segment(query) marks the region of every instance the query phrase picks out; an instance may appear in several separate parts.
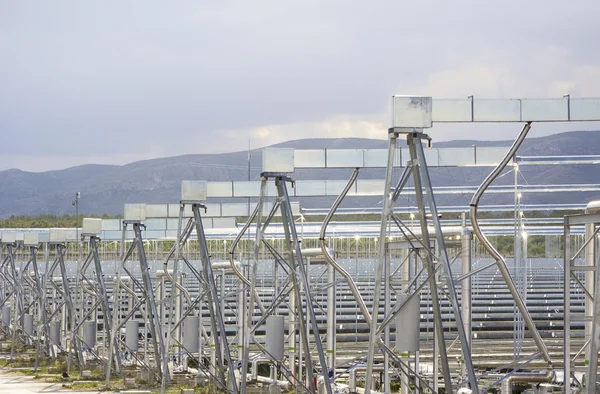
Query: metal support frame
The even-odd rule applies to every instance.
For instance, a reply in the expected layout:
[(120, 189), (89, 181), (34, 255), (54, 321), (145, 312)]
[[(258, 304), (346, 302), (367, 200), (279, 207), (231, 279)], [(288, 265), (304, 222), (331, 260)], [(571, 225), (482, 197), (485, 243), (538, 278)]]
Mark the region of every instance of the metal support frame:
[(386, 269), (385, 248), (384, 242), (388, 223), (395, 200), (408, 179), (406, 172), (402, 176), (398, 187), (392, 191), (391, 186), (392, 170), (394, 166), (394, 154), (397, 139), (401, 133), (406, 134), (411, 158), (411, 170), (415, 187), (421, 232), (422, 244), (430, 245), (427, 213), (431, 212), (431, 223), (434, 227), (436, 243), (439, 253), (435, 254), (430, 249), (425, 254), (425, 264), (428, 272), (437, 338), (441, 360), (441, 366), (447, 391), (452, 392), (452, 382), (446, 353), (438, 295), (438, 287), (436, 282), (434, 265), (440, 265), (444, 271), (446, 283), (445, 290), (451, 303), (461, 346), (468, 378), (467, 383), (473, 391), (478, 392), (477, 381), (471, 358), (470, 341), (466, 335), (452, 273), (434, 197), (421, 139), (429, 139), (420, 129), (407, 129), (390, 128), (389, 133), (390, 141), (385, 185), (380, 237), (380, 248), (376, 267), (374, 304), (369, 339), (369, 349), (367, 357), (367, 364), (365, 392), (368, 394), (372, 388), (372, 375), (376, 344), (379, 339), (378, 318), (378, 301), (381, 291), (382, 275)]
[[(89, 235), (83, 234), (82, 238), (89, 238), (89, 246), (90, 250), (86, 258), (82, 262), (78, 263), (77, 281), (78, 287), (77, 292), (80, 293), (82, 310), (80, 312), (81, 318), (73, 332), (77, 333), (79, 329), (88, 318), (95, 319), (96, 312), (99, 307), (102, 311), (104, 332), (110, 332), (112, 325), (112, 319), (110, 306), (100, 257), (98, 249), (100, 238), (95, 235)], [(120, 359), (118, 356), (118, 346), (116, 341), (113, 341), (111, 336), (107, 334), (106, 339), (105, 349), (111, 349), (114, 345), (114, 361), (116, 365), (116, 369), (119, 370)], [(112, 360), (113, 357), (104, 358), (100, 357), (91, 348), (90, 350), (96, 356), (94, 358), (105, 361), (105, 376), (109, 377)], [(84, 348), (89, 348), (89, 344), (85, 343), (83, 336), (77, 335), (77, 339), (80, 343), (80, 347)], [(87, 311), (84, 305), (87, 305), (86, 296), (90, 298), (91, 307)], [(93, 266), (93, 274), (88, 272)]]
[[(238, 394), (238, 388), (233, 366), (229, 345), (227, 338), (222, 311), (222, 303), (224, 302), (219, 295), (213, 270), (201, 216), (200, 209), (205, 207), (198, 202), (192, 202), (192, 208), (200, 252), (204, 281), (208, 286), (207, 301), (211, 318), (211, 333), (213, 344), (216, 348), (216, 353), (218, 369), (217, 373), (225, 387), (229, 387), (234, 394)], [(228, 386), (225, 377), (225, 369), (227, 369), (230, 381)], [(227, 362), (226, 366), (224, 361)]]
[[(54, 294), (60, 296), (62, 300), (53, 299), (54, 310), (48, 317), (46, 324), (47, 331), (49, 331), (49, 327), (53, 319), (57, 314), (62, 313), (63, 329), (70, 331), (70, 337), (69, 344), (66, 349), (62, 349), (61, 344), (55, 344), (60, 349), (67, 352), (67, 374), (69, 374), (71, 367), (73, 349), (76, 355), (76, 360), (80, 369), (83, 364), (83, 358), (79, 344), (75, 336), (75, 328), (77, 324), (77, 318), (71, 292), (71, 288), (68, 277), (65, 264), (64, 255), (66, 243), (54, 243), (56, 256), (54, 261), (45, 273), (45, 282), (50, 284), (55, 290)], [(54, 279), (54, 274), (57, 268), (60, 270), (60, 282), (61, 286), (58, 286)]]
[[(144, 317), (146, 333), (151, 336), (153, 343), (152, 347), (154, 358), (154, 376), (158, 381), (162, 381), (162, 361), (165, 356), (164, 342), (158, 309), (154, 293), (154, 289), (145, 252), (142, 230), (145, 226), (140, 220), (123, 220), (121, 247), (121, 260), (118, 266), (113, 291), (113, 310), (111, 331), (109, 342), (114, 345), (109, 348), (108, 360), (114, 357), (120, 357), (119, 351), (121, 342), (120, 331), (127, 321), (135, 316), (136, 310), (141, 310)], [(128, 268), (126, 264), (135, 250), (137, 254), (141, 275), (141, 283)], [(129, 310), (127, 315), (123, 318), (121, 314), (121, 306), (124, 301), (120, 296), (123, 289), (127, 295)], [(125, 236), (129, 226), (133, 229), (134, 239), (130, 246), (125, 251)], [(142, 360), (134, 356), (139, 363), (150, 370), (152, 367), (147, 356)], [(109, 385), (111, 368), (107, 368), (106, 385)], [(129, 286), (123, 283), (123, 272), (128, 276)], [(117, 372), (120, 372), (120, 365), (117, 361), (115, 367)], [(145, 350), (148, 343), (148, 335), (145, 339)]]
[(11, 316), (12, 320), (12, 333), (11, 353), (10, 358), (14, 360), (14, 353), (17, 342), (21, 342), (19, 334), (22, 330), (23, 317), (25, 308), (24, 307), (22, 279), (22, 272), (17, 270), (15, 254), (18, 244), (12, 243), (2, 243), (2, 249), (6, 249), (6, 256), (2, 264), (4, 268), (4, 277), (8, 285), (8, 293), (6, 297), (0, 305), (4, 306), (7, 302), (12, 301), (10, 306), (13, 312)]
[[(600, 307), (599, 284), (600, 276), (598, 268), (598, 234), (600, 230), (600, 214), (582, 214), (565, 216), (564, 223), (564, 329), (564, 393), (570, 393), (570, 382), (572, 374), (576, 370), (575, 363), (584, 353), (585, 357), (586, 386), (584, 391), (589, 394), (598, 392), (598, 353), (600, 341)], [(578, 350), (571, 359), (571, 322), (582, 321), (591, 324), (590, 338), (586, 340), (582, 348)], [(586, 302), (586, 307), (583, 314), (576, 314), (571, 312), (571, 295), (572, 285), (582, 288)], [(583, 244), (578, 250), (573, 251), (571, 232), (573, 226), (586, 226), (586, 232)]]
[[(303, 388), (310, 392), (316, 392), (315, 381), (313, 377), (313, 362), (309, 342), (309, 330), (312, 330), (314, 344), (316, 348), (326, 393), (332, 394), (330, 371), (334, 366), (328, 366), (327, 357), (324, 350), (314, 310), (315, 305), (298, 235), (296, 229), (286, 183), (293, 181), (284, 173), (265, 173), (261, 173), (261, 184), (259, 201), (256, 209), (238, 236), (235, 243), (242, 237), (252, 221), (256, 219), (256, 228), (254, 252), (254, 259), (250, 261), (250, 276), (249, 280), (236, 273), (244, 283), (249, 284), (249, 303), (245, 317), (245, 325), (243, 335), (243, 354), (241, 366), (242, 372), (240, 389), (243, 393), (246, 389), (247, 379), (245, 371), (249, 361), (249, 347), (255, 330), (265, 322), (268, 315), (277, 313), (278, 306), (287, 299), (290, 310), (289, 317), (289, 349), (290, 369), (286, 368), (277, 360), (276, 365), (287, 378), (299, 389)], [(260, 253), (262, 246), (275, 258), (275, 264), (280, 266), (288, 275), (288, 279), (283, 283), (279, 283), (278, 269), (274, 269), (276, 287), (274, 300), (258, 321), (254, 323), (255, 302), (262, 311), (256, 288), (256, 283)], [(285, 236), (285, 250), (282, 255), (274, 247), (264, 240), (263, 234), (277, 210), (280, 210)], [(274, 180), (277, 193), (277, 202), (263, 221), (263, 208), (266, 197), (266, 186), (270, 179)], [(299, 328), (299, 339), (302, 349), (298, 355), (304, 359), (307, 380), (305, 386), (300, 367), (296, 373), (296, 328)], [(254, 342), (261, 349), (260, 343)], [(306, 312), (302, 306), (306, 305)]]

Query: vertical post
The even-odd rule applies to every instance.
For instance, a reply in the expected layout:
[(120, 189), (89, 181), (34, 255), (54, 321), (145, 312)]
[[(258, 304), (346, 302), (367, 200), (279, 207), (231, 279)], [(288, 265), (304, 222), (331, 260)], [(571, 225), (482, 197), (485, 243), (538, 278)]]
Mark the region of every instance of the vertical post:
[[(463, 318), (466, 338), (467, 338), (470, 348), (472, 349), (472, 322), (471, 307), (472, 303), (471, 284), (471, 278), (469, 277), (461, 281), (461, 311)], [(466, 213), (462, 212), (462, 226), (463, 226), (461, 238), (462, 276), (472, 271), (472, 251), (471, 253), (472, 240), (473, 234), (466, 228)], [(461, 373), (465, 378), (467, 373), (464, 359), (471, 356), (463, 354), (463, 362), (461, 366)]]
[[(296, 253), (297, 270), (303, 285), (306, 299), (307, 315), (309, 316), (316, 345), (325, 385), (325, 390), (327, 394), (332, 394), (328, 368), (314, 311), (308, 277), (304, 265), (300, 245), (294, 223), (292, 210), (290, 205), (290, 201), (286, 186), (283, 177), (275, 178), (279, 196), (283, 199), (281, 206), (282, 216), (288, 242), (292, 264), (294, 261), (294, 256), (292, 250), (292, 244)], [(310, 363), (310, 350), (308, 344), (308, 335), (305, 335), (306, 340), (304, 345), (307, 353), (307, 375), (312, 375), (312, 371), (308, 370)], [(315, 390), (314, 382), (309, 382), (311, 387)], [(290, 273), (296, 268), (295, 264)]]
[(250, 276), (249, 302), (245, 319), (245, 325), (243, 343), (243, 352), (241, 370), (241, 379), (240, 388), (241, 394), (246, 392), (247, 373), (249, 358), (250, 335), (252, 330), (255, 298), (258, 260), (263, 237), (261, 224), (263, 207), (266, 188), (267, 179), (263, 177), (261, 181), (259, 196), (256, 227), (254, 251), (254, 258), (249, 260), (250, 264), (249, 268)]
[(153, 347), (157, 374), (162, 377), (162, 367), (161, 362), (165, 352), (163, 336), (160, 324), (158, 311), (155, 299), (147, 261), (141, 231), (142, 224), (138, 222), (133, 222), (133, 228), (135, 236), (135, 241), (137, 248), (142, 276), (143, 283), (146, 293), (146, 304), (147, 318), (150, 328), (150, 333), (155, 343)]
[[(98, 251), (97, 237), (91, 235), (90, 240), (90, 246), (95, 265), (96, 277), (101, 293), (101, 300), (103, 312), (104, 332), (108, 332), (112, 326), (108, 297), (106, 292), (106, 288), (100, 257)], [(118, 347), (116, 342), (113, 344), (109, 335), (107, 347), (110, 349), (114, 346), (115, 355), (118, 351)], [(105, 372), (105, 376), (109, 376), (112, 360), (108, 357)], [(118, 308), (116, 301), (113, 307)], [(116, 296), (112, 298), (116, 300)], [(118, 356), (117, 361), (118, 363)]]
[(327, 266), (327, 275), (329, 287), (327, 291), (327, 346), (328, 362), (331, 368), (335, 373), (336, 354), (335, 356), (336, 340), (336, 296), (335, 273), (334, 267), (329, 263)]
[[(447, 289), (455, 320), (462, 351), (465, 356), (465, 362), (469, 379), (470, 388), (475, 392), (478, 392), (478, 384), (472, 362), (469, 343), (465, 333), (462, 315), (458, 303), (458, 298), (443, 235), (430, 179), (426, 164), (424, 151), (421, 140), (422, 137), (420, 133), (415, 133), (409, 136), (409, 145), (411, 149), (411, 158), (413, 153), (415, 153), (414, 158), (418, 160), (419, 173), (421, 174), (423, 185), (427, 193), (428, 201), (436, 236), (436, 240), (440, 251), (440, 259), (444, 270)], [(446, 389), (449, 393), (451, 389), (450, 382), (446, 382)], [(424, 231), (427, 232), (426, 220)], [(415, 189), (419, 188), (415, 182)], [(443, 334), (439, 339), (443, 339)]]
[(390, 194), (393, 169), (398, 133), (389, 133), (389, 146), (383, 197), (381, 222), (380, 227), (378, 257), (376, 267), (372, 319), (370, 326), (369, 340), (367, 358), (367, 366), (365, 386), (365, 393), (370, 394), (373, 387), (373, 381), (372, 377), (374, 364), (375, 351), (375, 347), (377, 340), (377, 330), (379, 314), (379, 301), (381, 293), (381, 284), (385, 261), (385, 243), (388, 220), (389, 220)]
[[(434, 372), (437, 371), (438, 362), (435, 353), (435, 348), (438, 349), (442, 365), (442, 373), (444, 378), (446, 391), (452, 393), (452, 382), (449, 367), (444, 336), (435, 270), (433, 266), (433, 258), (431, 250), (424, 250), (424, 263), (426, 264), (429, 282), (434, 319), (434, 329), (436, 342), (434, 342)], [(422, 174), (427, 170), (420, 167), (427, 164), (420, 162), (416, 145), (420, 146), (420, 142), (421, 135), (415, 132), (415, 135), (408, 135), (408, 140), (411, 158), (413, 162), (413, 172), (415, 192), (418, 206), (422, 241), (426, 248), (430, 248), (431, 244), (424, 202), (423, 191), (426, 187), (422, 182)], [(433, 222), (437, 221), (437, 211), (430, 207)], [(437, 379), (434, 378), (434, 388), (437, 392)], [(439, 250), (444, 250), (438, 242)], [(427, 192), (431, 194), (431, 189), (427, 188)], [(436, 227), (436, 236), (439, 230)], [(457, 318), (457, 328), (459, 323)]]
[[(411, 254), (409, 249), (403, 249), (402, 254), (402, 261), (405, 263), (402, 267), (402, 282), (406, 284), (402, 287), (404, 287), (404, 291), (407, 293), (409, 289), (408, 288), (410, 281)], [(410, 390), (410, 380), (407, 370), (407, 374), (401, 374), (401, 394), (409, 394)], [(410, 355), (407, 351), (407, 353), (402, 353), (407, 355), (406, 362), (408, 365), (410, 361)], [(396, 328), (396, 336), (403, 335), (398, 332), (398, 328)], [(418, 366), (414, 369), (418, 374)]]
[[(386, 246), (386, 258), (384, 266), (384, 315), (387, 315), (391, 309), (391, 293), (390, 289), (391, 259), (391, 251)], [(391, 387), (390, 383), (389, 362), (389, 354), (384, 351), (384, 372), (383, 376), (384, 382), (384, 393), (390, 393)], [(390, 348), (390, 332), (389, 325), (386, 325), (384, 329), (384, 342), (387, 347)]]
[(216, 285), (213, 271), (201, 217), (200, 212), (200, 204), (193, 203), (192, 208), (196, 225), (196, 229), (198, 241), (200, 247), (201, 257), (205, 279), (209, 287), (209, 291), (207, 295), (210, 314), (211, 314), (212, 334), (216, 348), (216, 354), (219, 366), (219, 375), (224, 387), (228, 387), (224, 372), (223, 353), (227, 362), (227, 366), (233, 394), (238, 394), (238, 386), (236, 380), (225, 329), (220, 307), (220, 300)]
[[(593, 303), (593, 318), (591, 336), (591, 340), (588, 346), (589, 347), (590, 355), (588, 367), (587, 392), (589, 394), (597, 393), (597, 383), (598, 355), (598, 351), (600, 339), (600, 330), (598, 326), (600, 323), (600, 294), (599, 287), (600, 273), (596, 267), (594, 272), (593, 293), (594, 298)], [(595, 257), (597, 252), (596, 247), (597, 244), (595, 235), (592, 228), (592, 240), (588, 243), (592, 245), (592, 261), (595, 265), (596, 261)], [(595, 227), (595, 223), (591, 225)]]
[(570, 371), (571, 367), (570, 352), (570, 281), (571, 263), (570, 258), (571, 254), (570, 247), (570, 227), (568, 217), (565, 217), (564, 222), (564, 234), (563, 238), (564, 246), (564, 257), (563, 264), (564, 268), (563, 283), (564, 311), (564, 332), (563, 336), (564, 350), (564, 394), (570, 394)]
[[(590, 241), (585, 247), (585, 266), (595, 266), (594, 253), (594, 247), (596, 243), (595, 241)], [(594, 294), (594, 271), (585, 271), (585, 280), (584, 285), (589, 294)], [(590, 299), (586, 294), (585, 299), (585, 316), (594, 316), (594, 300)], [(584, 343), (588, 342), (592, 337), (592, 321), (586, 321), (584, 326), (585, 328)], [(585, 226), (585, 233), (584, 242), (594, 236), (594, 223), (587, 223)], [(591, 355), (591, 346), (587, 346), (585, 352), (585, 364), (588, 365)]]
[(60, 244), (56, 244), (56, 250), (59, 268), (61, 272), (61, 276), (65, 301), (65, 320), (66, 324), (70, 323), (71, 334), (70, 339), (70, 344), (68, 349), (67, 364), (67, 374), (70, 374), (71, 362), (71, 351), (74, 347), (78, 360), (81, 366), (82, 356), (76, 341), (76, 332), (75, 334), (76, 322), (75, 317), (76, 313), (72, 299), (64, 260), (64, 245)]

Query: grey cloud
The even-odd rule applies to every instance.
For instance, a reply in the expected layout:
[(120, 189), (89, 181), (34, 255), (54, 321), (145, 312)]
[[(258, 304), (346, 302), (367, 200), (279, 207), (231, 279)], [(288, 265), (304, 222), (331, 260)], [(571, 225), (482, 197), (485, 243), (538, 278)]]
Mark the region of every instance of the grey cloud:
[[(88, 151), (93, 155), (143, 154), (157, 144), (173, 154), (181, 152), (178, 139), (204, 153), (248, 138), (223, 131), (250, 129), (269, 125), (319, 122), (344, 114), (371, 116), (385, 112), (391, 93), (411, 93), (431, 83), (432, 76), (449, 70), (468, 69), (472, 64), (507, 69), (507, 80), (532, 83), (523, 93), (544, 94), (550, 82), (564, 80), (575, 65), (599, 65), (595, 43), (599, 30), (596, 23), (600, 2), (588, 0), (572, 4), (557, 0), (487, 2), (462, 0), (441, 2), (402, 2), (389, 0), (375, 3), (339, 1), (314, 1), (292, 2), (271, 1), (195, 2), (85, 2), (69, 1), (0, 3), (0, 132), (6, 137), (0, 147), (0, 154), (61, 154)], [(488, 92), (467, 81), (456, 94)], [(227, 136), (229, 141), (215, 141), (214, 135)], [(558, 55), (553, 63), (553, 47)]]

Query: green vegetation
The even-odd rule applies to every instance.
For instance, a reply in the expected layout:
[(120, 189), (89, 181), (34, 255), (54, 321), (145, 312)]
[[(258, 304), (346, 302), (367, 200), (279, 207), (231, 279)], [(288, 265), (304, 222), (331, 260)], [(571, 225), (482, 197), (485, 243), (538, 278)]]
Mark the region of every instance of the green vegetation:
[(4, 219), (0, 219), (0, 228), (71, 228), (76, 227), (81, 224), (83, 217), (92, 217), (106, 219), (117, 218), (121, 218), (123, 215), (111, 216), (106, 214), (98, 215), (85, 215), (81, 214), (78, 219), (75, 215), (66, 215), (43, 214), (36, 216), (28, 216), (24, 215), (14, 216)]

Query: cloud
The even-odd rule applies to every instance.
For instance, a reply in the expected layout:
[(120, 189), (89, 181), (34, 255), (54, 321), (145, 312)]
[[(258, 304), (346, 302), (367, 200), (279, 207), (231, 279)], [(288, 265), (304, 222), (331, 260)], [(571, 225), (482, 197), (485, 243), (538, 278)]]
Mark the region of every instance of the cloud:
[[(25, 157), (47, 158), (48, 167), (94, 160), (117, 163), (127, 157), (135, 158), (246, 149), (248, 139), (257, 144), (315, 136), (377, 136), (385, 139), (391, 94), (422, 94), (450, 97), (519, 97), (600, 96), (600, 53), (596, 48), (600, 2), (583, 0), (576, 6), (560, 0), (505, 1), (495, 4), (472, 0), (445, 2), (401, 2), (390, 0), (370, 4), (354, 1), (239, 1), (212, 3), (183, 1), (168, 7), (156, 0), (141, 3), (60, 1), (36, 2), (23, 1), (0, 4), (0, 134), (0, 169), (27, 164)], [(505, 136), (476, 130), (434, 131), (444, 137), (497, 139)], [(555, 130), (544, 125), (539, 130)]]

